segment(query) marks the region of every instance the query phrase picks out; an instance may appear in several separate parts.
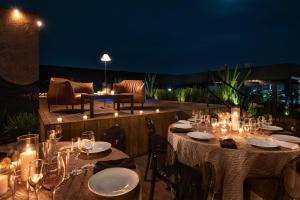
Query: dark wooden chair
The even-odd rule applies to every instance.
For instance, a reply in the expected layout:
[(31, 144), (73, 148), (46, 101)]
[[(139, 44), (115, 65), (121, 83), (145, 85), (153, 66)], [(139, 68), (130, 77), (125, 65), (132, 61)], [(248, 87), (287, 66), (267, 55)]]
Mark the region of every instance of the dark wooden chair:
[(165, 139), (160, 136), (156, 134), (156, 130), (153, 122), (152, 119), (151, 119), (147, 117), (145, 120), (147, 131), (148, 129), (148, 154), (146, 168), (144, 176), (144, 181), (148, 181), (147, 176), (148, 178), (148, 172), (151, 165), (151, 163), (153, 156), (153, 152), (158, 151), (166, 141)]
[(177, 112), (174, 117), (175, 117), (175, 121), (184, 120), (186, 120), (192, 117), (188, 114), (182, 111), (178, 112)]
[(102, 140), (107, 142), (111, 143), (113, 147), (118, 149), (124, 152), (126, 152), (125, 132), (124, 129), (117, 124), (115, 124), (115, 125), (108, 129), (106, 131), (103, 136)]
[(150, 189), (149, 200), (153, 200), (156, 182), (157, 179), (159, 179), (166, 183), (169, 189), (170, 188), (174, 193), (175, 199), (178, 199), (178, 194), (177, 190), (178, 182), (178, 164), (177, 155), (172, 146), (170, 143), (166, 142), (164, 146), (157, 151), (153, 152), (152, 162), (153, 166), (152, 175), (151, 185)]

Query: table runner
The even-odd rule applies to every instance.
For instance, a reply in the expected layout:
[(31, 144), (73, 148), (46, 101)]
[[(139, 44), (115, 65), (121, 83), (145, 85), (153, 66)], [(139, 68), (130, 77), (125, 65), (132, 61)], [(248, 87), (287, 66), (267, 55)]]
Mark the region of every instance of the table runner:
[[(63, 184), (56, 193), (56, 200), (72, 200), (79, 199), (81, 200), (108, 199), (108, 198), (100, 197), (92, 193), (88, 188), (88, 182), (89, 178), (93, 175), (93, 168), (90, 169), (78, 176), (73, 176)], [(70, 159), (70, 168), (74, 170), (75, 166), (80, 167), (86, 164), (90, 163), (94, 164), (98, 161), (118, 160), (119, 159), (128, 158), (129, 156), (123, 152), (119, 150), (112, 147), (110, 151), (102, 153), (95, 155), (90, 155), (90, 160), (85, 156), (78, 159), (79, 160)], [(110, 199), (116, 200), (123, 199), (121, 200), (129, 199), (127, 200), (141, 199), (141, 187), (139, 183), (139, 186), (129, 193), (125, 195), (118, 197), (109, 198)], [(15, 196), (17, 200), (22, 199), (27, 199), (27, 193), (25, 188), (19, 188)], [(38, 194), (39, 199), (51, 199), (51, 192), (41, 189)], [(72, 144), (69, 142), (59, 142), (58, 148)], [(35, 199), (34, 192), (30, 192), (30, 200), (31, 198)]]
[(202, 162), (208, 162), (212, 163), (215, 169), (216, 177), (216, 181), (214, 189), (216, 193), (222, 194), (222, 199), (227, 200), (243, 200), (243, 186), (244, 180), (248, 177), (258, 177), (265, 176), (270, 177), (275, 176), (279, 176), (284, 166), (287, 162), (295, 157), (300, 155), (300, 150), (292, 150), (281, 148), (274, 150), (266, 150), (253, 147), (245, 142), (243, 137), (233, 136), (238, 148), (236, 149), (221, 148), (218, 140), (214, 139), (210, 141), (200, 141), (189, 138), (185, 133), (172, 133), (169, 126), (168, 140), (177, 152), (179, 161), (191, 167), (201, 166)]

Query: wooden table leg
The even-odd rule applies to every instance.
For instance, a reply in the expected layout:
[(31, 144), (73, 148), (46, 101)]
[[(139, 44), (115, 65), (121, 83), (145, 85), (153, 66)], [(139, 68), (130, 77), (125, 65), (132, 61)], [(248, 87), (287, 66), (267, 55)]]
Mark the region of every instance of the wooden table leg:
[(131, 114), (134, 114), (134, 109), (133, 96), (131, 96)]
[(92, 96), (90, 96), (90, 118), (94, 118), (94, 97)]
[(83, 115), (84, 111), (84, 96), (81, 95), (81, 112)]

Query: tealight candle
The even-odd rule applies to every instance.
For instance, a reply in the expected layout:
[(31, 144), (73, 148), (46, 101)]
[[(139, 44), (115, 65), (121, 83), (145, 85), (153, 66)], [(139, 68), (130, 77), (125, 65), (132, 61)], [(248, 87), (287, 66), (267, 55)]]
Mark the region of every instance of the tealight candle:
[(97, 91), (97, 94), (100, 95), (101, 95), (101, 91)]
[(8, 175), (6, 174), (0, 174), (0, 196), (4, 194), (8, 191)]
[(161, 111), (157, 108), (156, 111), (158, 113)]
[(114, 95), (115, 93), (113, 89), (111, 92), (111, 95)]
[(239, 130), (240, 120), (240, 108), (234, 107), (232, 108), (231, 109), (231, 116), (232, 126), (232, 130), (237, 131)]
[(140, 110), (139, 113), (142, 114), (143, 114), (143, 110)]
[(88, 118), (88, 116), (87, 115), (83, 115), (83, 120), (87, 120)]
[(29, 168), (30, 162), (36, 159), (36, 152), (35, 150), (31, 150), (31, 148), (27, 148), (25, 152), (20, 153), (20, 160), (21, 176), (21, 180), (23, 181), (27, 181), (29, 174)]
[(57, 120), (57, 122), (61, 123), (62, 121), (62, 117), (58, 117)]
[(118, 117), (118, 112), (115, 112), (114, 115), (116, 117)]

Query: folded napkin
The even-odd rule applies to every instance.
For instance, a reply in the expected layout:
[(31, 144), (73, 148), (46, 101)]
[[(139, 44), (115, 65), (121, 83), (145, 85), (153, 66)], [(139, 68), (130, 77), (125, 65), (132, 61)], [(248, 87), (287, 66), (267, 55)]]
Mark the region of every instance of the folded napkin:
[(184, 129), (176, 128), (172, 127), (171, 129), (170, 127), (171, 132), (176, 133), (186, 133), (191, 132), (191, 129)]
[(228, 139), (220, 140), (220, 144), (222, 148), (224, 148), (237, 149), (237, 146), (234, 140), (230, 138)]
[(94, 169), (94, 173), (96, 173), (102, 170), (109, 168), (117, 167), (121, 167), (131, 169), (135, 169), (136, 167), (134, 160), (131, 158), (125, 158), (123, 159), (114, 160), (104, 161), (98, 161), (95, 165)]
[(275, 141), (279, 146), (290, 149), (294, 150), (299, 149), (299, 145), (297, 144), (292, 143), (283, 141), (275, 140), (276, 139), (272, 140)]

